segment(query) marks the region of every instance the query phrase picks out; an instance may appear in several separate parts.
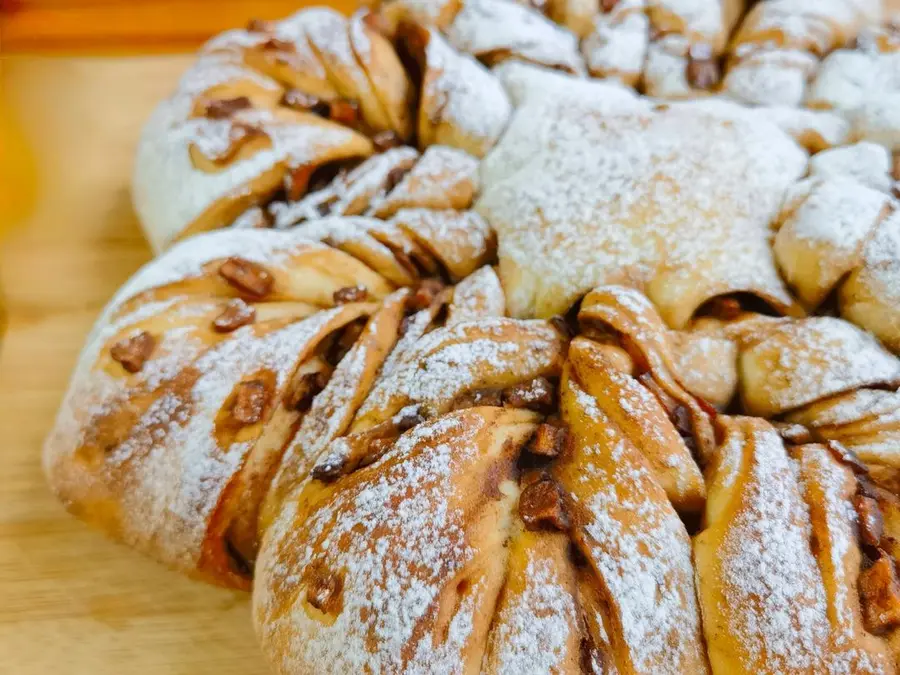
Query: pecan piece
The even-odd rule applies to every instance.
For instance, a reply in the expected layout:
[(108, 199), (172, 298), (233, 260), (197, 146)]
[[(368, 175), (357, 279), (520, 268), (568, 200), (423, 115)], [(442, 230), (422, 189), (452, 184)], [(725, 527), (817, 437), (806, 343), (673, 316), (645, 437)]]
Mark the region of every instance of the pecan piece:
[(887, 556), (882, 555), (879, 559), (873, 562), (872, 566), (860, 573), (858, 584), (864, 620), (867, 630), (876, 634), (882, 633), (900, 623), (900, 589), (893, 563)]
[(393, 167), (388, 173), (385, 179), (384, 188), (384, 193), (390, 193), (403, 179), (408, 174), (408, 169), (401, 167)]
[(111, 347), (110, 354), (113, 359), (122, 365), (125, 370), (130, 373), (139, 372), (154, 350), (156, 343), (155, 338), (146, 331), (142, 331), (131, 337), (120, 341)]
[(226, 119), (238, 111), (252, 107), (250, 99), (246, 96), (236, 96), (238, 97), (223, 99), (213, 99), (206, 102), (204, 108), (204, 112), (205, 116), (211, 119)]
[(231, 332), (243, 326), (251, 324), (255, 321), (256, 313), (255, 309), (239, 298), (235, 298), (226, 303), (222, 312), (213, 320), (213, 327), (216, 332), (225, 333)]
[(580, 654), (581, 672), (587, 675), (602, 675), (610, 671), (607, 662), (607, 658), (604, 652), (596, 646), (593, 640), (590, 636), (582, 638), (580, 644)]
[(711, 48), (707, 45), (694, 45), (690, 51), (686, 74), (687, 79), (691, 86), (699, 89), (708, 90), (716, 86), (721, 78), (721, 71), (719, 63), (712, 53)]
[(402, 140), (396, 132), (388, 130), (375, 134), (371, 139), (373, 144), (378, 151), (382, 152), (402, 145)]
[(682, 436), (690, 435), (692, 429), (689, 411), (662, 388), (653, 376), (651, 372), (647, 371), (638, 376), (637, 379), (641, 384), (653, 394), (666, 411), (668, 416)]
[(853, 504), (858, 517), (859, 532), (862, 543), (871, 547), (876, 547), (880, 544), (884, 531), (883, 517), (878, 502), (873, 498), (858, 494), (853, 497)]
[(330, 101), (328, 117), (331, 121), (351, 127), (355, 127), (359, 122), (359, 105), (354, 101), (343, 99)]
[(564, 427), (548, 423), (544, 423), (539, 425), (526, 448), (531, 454), (547, 457), (555, 457), (559, 456), (568, 443), (568, 430)]
[(218, 271), (220, 276), (233, 287), (243, 294), (253, 299), (262, 299), (270, 293), (274, 284), (274, 279), (270, 272), (260, 265), (251, 261), (238, 257), (231, 257), (220, 266)]
[(519, 505), (519, 514), (527, 529), (531, 530), (544, 529), (567, 530), (569, 525), (568, 517), (565, 511), (560, 490), (557, 484), (552, 478), (545, 477), (524, 488), (520, 496)]
[(382, 457), (387, 451), (391, 449), (396, 441), (396, 436), (378, 436), (379, 433), (386, 433), (381, 429), (374, 428), (366, 432), (336, 439), (329, 444), (327, 454), (314, 467), (311, 472), (312, 478), (325, 482), (330, 482), (359, 468), (372, 464)]
[(891, 174), (892, 178), (896, 181), (900, 181), (900, 152), (898, 152), (893, 154), (892, 161), (892, 167)]
[(418, 311), (426, 308), (430, 306), (444, 289), (444, 285), (439, 279), (423, 279), (409, 296), (407, 302), (407, 309), (413, 311)]
[(314, 563), (304, 576), (306, 577), (306, 598), (308, 603), (318, 610), (328, 614), (339, 614), (343, 606), (342, 595), (344, 583), (342, 575), (327, 569), (323, 563)]
[(555, 389), (547, 378), (539, 376), (528, 382), (518, 384), (504, 389), (502, 393), (503, 404), (515, 408), (526, 408), (538, 411), (547, 410), (554, 405), (555, 397)]
[(619, 0), (600, 0), (600, 7), (602, 12), (607, 13), (611, 12), (617, 5)]
[(250, 380), (240, 383), (237, 388), (235, 399), (232, 409), (232, 417), (241, 424), (255, 424), (261, 420), (270, 397), (269, 389), (262, 380)]
[(481, 406), (493, 406), (498, 407), (502, 405), (502, 397), (501, 392), (495, 389), (481, 389), (465, 393), (456, 398), (451, 407), (454, 410), (459, 410)]
[(288, 89), (282, 94), (281, 103), (284, 106), (300, 112), (309, 112), (324, 117), (328, 115), (329, 111), (329, 106), (328, 102), (296, 89)]
[(285, 401), (285, 406), (290, 409), (300, 412), (305, 412), (309, 410), (316, 395), (324, 389), (328, 381), (327, 373), (323, 370), (303, 373), (296, 377), (292, 387), (288, 390)]
[(706, 305), (705, 309), (710, 316), (726, 321), (732, 320), (738, 317), (743, 312), (740, 302), (736, 298), (725, 296), (718, 296), (709, 301)]
[(332, 481), (353, 471), (358, 467), (370, 465), (379, 459), (392, 447), (401, 433), (417, 425), (424, 420), (417, 406), (407, 406), (391, 418), (365, 431), (336, 439), (330, 443), (324, 458), (318, 462), (312, 471), (313, 478), (326, 482)]
[(368, 297), (368, 291), (365, 286), (358, 285), (343, 287), (333, 292), (333, 300), (336, 305), (365, 301)]

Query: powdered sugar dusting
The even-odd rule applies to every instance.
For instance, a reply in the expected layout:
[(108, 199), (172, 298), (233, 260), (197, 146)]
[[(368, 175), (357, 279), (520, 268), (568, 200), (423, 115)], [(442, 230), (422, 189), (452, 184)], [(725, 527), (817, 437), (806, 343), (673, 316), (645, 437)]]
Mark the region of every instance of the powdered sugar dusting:
[(832, 395), (868, 385), (897, 383), (900, 379), (900, 361), (884, 349), (875, 338), (845, 321), (829, 317), (819, 317), (774, 327), (767, 338), (744, 351), (740, 356), (741, 386), (745, 408), (752, 414), (767, 416), (782, 413)]
[(400, 209), (389, 222), (411, 237), (442, 263), (452, 279), (457, 280), (464, 278), (493, 256), (494, 251), (495, 235), (489, 224), (478, 213), (471, 211), (458, 212), (451, 210), (414, 209)]
[[(727, 521), (713, 524), (720, 540), (716, 541), (719, 561), (714, 570), (700, 564), (698, 571), (701, 585), (720, 583), (725, 602), (711, 615), (710, 620), (725, 621), (724, 628), (744, 653), (731, 655), (750, 671), (771, 673), (807, 671), (815, 672), (830, 635), (821, 577), (809, 545), (810, 534), (809, 513), (797, 487), (797, 467), (788, 457), (775, 430), (754, 427), (743, 443), (725, 445), (733, 453), (750, 453), (749, 458), (740, 460), (742, 479), (736, 489), (740, 490), (739, 505)], [(701, 537), (713, 537), (709, 531)]]
[(584, 68), (579, 52), (576, 36), (543, 16), (511, 0), (467, 0), (447, 31), (448, 39), (457, 49), (492, 62), (506, 55), (527, 61), (566, 70), (573, 73), (584, 73)]
[(419, 160), (394, 188), (383, 200), (372, 205), (371, 214), (385, 218), (405, 207), (426, 207), (436, 209), (464, 209), (470, 207), (473, 196), (478, 190), (478, 161), (466, 152), (445, 146), (432, 146), (425, 151)]
[(434, 142), (463, 149), (478, 157), (483, 157), (494, 144), (505, 127), (511, 112), (510, 102), (502, 86), (495, 76), (469, 55), (455, 52), (437, 32), (431, 30), (425, 56), (427, 68), (420, 97), (420, 131), (429, 126), (434, 126)]
[(396, 364), (389, 373), (381, 374), (357, 414), (357, 419), (372, 415), (388, 416), (409, 404), (424, 404), (428, 411), (439, 412), (460, 394), (472, 390), (496, 377), (512, 383), (553, 370), (558, 362), (561, 347), (559, 335), (549, 324), (541, 321), (520, 321), (498, 318), (458, 324), (437, 329), (425, 334), (403, 358), (403, 368)]
[[(562, 93), (556, 101), (537, 104), (529, 100), (517, 111), (496, 152), (485, 160), (483, 195), (475, 207), (498, 230), (501, 273), (512, 316), (547, 316), (564, 311), (581, 295), (597, 285), (622, 283), (645, 290), (670, 325), (681, 327), (699, 305), (714, 295), (740, 291), (754, 292), (784, 310), (793, 304), (775, 268), (769, 241), (769, 225), (779, 210), (785, 189), (805, 171), (806, 155), (787, 137), (761, 119), (748, 119), (726, 106), (713, 111), (680, 106), (648, 114), (633, 105), (598, 107)], [(496, 154), (523, 157), (509, 169), (492, 162)], [(534, 134), (530, 115), (541, 115), (547, 133)], [(527, 156), (516, 149), (523, 146), (532, 148)]]
[[(465, 648), (473, 626), (473, 614), (489, 599), (481, 580), (474, 581), (468, 595), (449, 616), (446, 637), (436, 635), (434, 629), (441, 593), (478, 554), (467, 534), (474, 516), (461, 506), (466, 482), (460, 482), (482, 451), (479, 439), (485, 424), (469, 413), (452, 415), (418, 427), (405, 434), (378, 464), (352, 475), (315, 506), (300, 528), (295, 526), (293, 505), (285, 509), (269, 534), (270, 545), (261, 558), (255, 596), (258, 624), (264, 641), (286, 642), (290, 648), (279, 650), (281, 672), (303, 670), (302, 664), (329, 664), (329, 668), (349, 672), (460, 673), (462, 668), (461, 653)], [(311, 617), (304, 605), (306, 582), (301, 574), (314, 563), (343, 575), (342, 609), (330, 623)]]
[(345, 175), (338, 175), (326, 188), (313, 192), (296, 202), (274, 202), (267, 208), (274, 219), (274, 227), (281, 229), (296, 225), (301, 221), (319, 218), (324, 211), (333, 216), (354, 216), (367, 212), (372, 204), (380, 203), (386, 195), (389, 185), (389, 178), (394, 171), (410, 170), (420, 155), (414, 148), (399, 147), (371, 157)]
[(491, 317), (501, 317), (505, 315), (505, 297), (498, 277), (491, 266), (484, 266), (464, 279), (454, 287), (453, 298), (448, 309), (447, 326), (467, 321)]
[(572, 414), (574, 420), (582, 413), (607, 429), (608, 438), (602, 445), (587, 445), (575, 438), (581, 472), (578, 478), (567, 478), (565, 484), (578, 512), (583, 512), (584, 524), (576, 535), (609, 597), (610, 621), (619, 635), (613, 639), (623, 647), (625, 662), (637, 672), (679, 673), (705, 667), (705, 658), (699, 650), (700, 617), (694, 589), (690, 541), (683, 525), (644, 463), (616, 434), (594, 399), (570, 380), (575, 409), (567, 411), (564, 403), (564, 415)]
[(571, 592), (564, 584), (555, 560), (544, 557), (534, 551), (529, 551), (524, 574), (525, 586), (522, 592), (514, 594), (496, 615), (491, 640), (497, 647), (494, 655), (495, 671), (498, 675), (519, 675), (526, 673), (533, 675), (549, 675), (556, 673), (565, 660), (573, 637), (573, 627), (577, 625), (577, 607)]

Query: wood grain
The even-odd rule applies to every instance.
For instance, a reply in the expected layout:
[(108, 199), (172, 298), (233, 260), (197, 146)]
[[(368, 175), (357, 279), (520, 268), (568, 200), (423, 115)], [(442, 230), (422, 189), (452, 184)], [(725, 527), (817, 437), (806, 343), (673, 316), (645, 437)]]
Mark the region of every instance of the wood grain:
[(0, 10), (0, 36), (5, 53), (85, 50), (93, 53), (114, 51), (132, 53), (154, 50), (180, 50), (197, 46), (211, 36), (223, 30), (244, 25), (252, 18), (275, 19), (288, 15), (305, 6), (327, 4), (349, 15), (360, 3), (356, 0), (183, 0), (17, 0), (7, 1), (7, 7)]
[(6, 95), (32, 146), (40, 179), (36, 210), (0, 246), (0, 277), (8, 310), (8, 327), (0, 355), (0, 429), (3, 439), (3, 469), (0, 473), (0, 672), (18, 675), (123, 675), (263, 675), (267, 671), (253, 637), (247, 597), (189, 581), (90, 530), (64, 512), (45, 487), (40, 466), (40, 447), (52, 421), (80, 347), (97, 314), (116, 288), (150, 257), (130, 205), (129, 185), (134, 148), (141, 124), (155, 103), (171, 90), (189, 60), (172, 56), (112, 59), (9, 59), (4, 65)]

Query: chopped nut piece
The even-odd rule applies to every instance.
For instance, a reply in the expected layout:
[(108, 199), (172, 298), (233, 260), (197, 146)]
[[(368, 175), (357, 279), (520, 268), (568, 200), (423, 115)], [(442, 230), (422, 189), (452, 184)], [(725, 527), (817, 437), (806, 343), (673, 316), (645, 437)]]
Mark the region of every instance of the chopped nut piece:
[(282, 96), (281, 104), (287, 107), (300, 112), (309, 112), (324, 117), (328, 116), (329, 110), (329, 106), (328, 102), (296, 89), (287, 89)]
[(145, 330), (129, 338), (119, 341), (111, 347), (110, 354), (113, 359), (122, 365), (125, 370), (130, 373), (139, 372), (154, 350), (156, 343), (155, 338)]
[(529, 485), (521, 492), (519, 504), (519, 514), (528, 530), (532, 530), (549, 528), (559, 530), (568, 530), (568, 518), (564, 509), (559, 488), (555, 481), (549, 477), (545, 478)]
[(331, 482), (343, 475), (350, 473), (354, 457), (360, 456), (371, 440), (361, 435), (357, 436), (351, 436), (334, 439), (327, 447), (321, 458), (312, 469), (310, 473), (313, 479), (325, 482)]
[(245, 109), (250, 108), (252, 104), (249, 98), (245, 96), (239, 96), (234, 98), (222, 99), (213, 99), (206, 102), (204, 108), (204, 113), (206, 117), (213, 119), (226, 119), (238, 111)]
[(871, 567), (863, 571), (860, 575), (858, 584), (864, 620), (867, 630), (878, 635), (884, 632), (900, 623), (900, 587), (893, 564), (889, 558), (884, 555), (873, 563)]
[(900, 181), (900, 152), (898, 152), (893, 155), (892, 169), (891, 174), (895, 181)]
[(385, 179), (384, 189), (385, 193), (390, 193), (403, 179), (408, 174), (408, 169), (401, 167), (393, 167), (388, 173)]
[(587, 675), (602, 675), (609, 672), (606, 655), (594, 643), (590, 636), (582, 638), (580, 645), (580, 650), (581, 672)]
[(858, 494), (853, 497), (853, 504), (858, 516), (860, 539), (866, 546), (876, 547), (880, 544), (884, 531), (884, 523), (880, 507), (875, 499), (862, 495)]
[(288, 390), (285, 402), (285, 406), (290, 409), (300, 412), (306, 412), (310, 407), (314, 398), (327, 384), (327, 373), (323, 370), (319, 370), (312, 372), (305, 372), (298, 376), (292, 387)]
[(565, 427), (547, 423), (538, 426), (527, 447), (527, 449), (530, 453), (546, 457), (556, 457), (560, 455), (568, 442), (568, 432)]
[(368, 291), (363, 285), (342, 287), (333, 293), (333, 300), (336, 305), (339, 305), (356, 302), (364, 302), (368, 297)]
[(315, 564), (311, 572), (303, 576), (308, 576), (306, 598), (310, 605), (327, 614), (338, 614), (343, 607), (342, 594), (344, 584), (342, 576), (326, 569), (324, 564)]
[(312, 470), (313, 477), (324, 482), (329, 482), (349, 473), (362, 466), (367, 466), (375, 462), (391, 449), (400, 434), (418, 424), (424, 419), (416, 406), (407, 406), (391, 418), (367, 430), (336, 439), (330, 443), (323, 457)]
[(232, 414), (235, 420), (242, 424), (255, 424), (261, 420), (270, 396), (268, 388), (262, 380), (251, 380), (240, 383), (237, 388)]
[(348, 100), (342, 99), (331, 101), (329, 105), (329, 119), (334, 122), (348, 126), (355, 127), (359, 122), (359, 107), (356, 102)]
[(743, 312), (740, 302), (736, 298), (725, 296), (718, 296), (706, 303), (706, 308), (710, 316), (726, 321), (732, 320), (738, 317)]
[(334, 342), (331, 347), (327, 356), (327, 361), (333, 365), (337, 365), (354, 345), (365, 328), (366, 324), (365, 320), (357, 320), (344, 328), (340, 335)]
[(645, 386), (657, 399), (665, 409), (671, 421), (683, 438), (693, 438), (693, 427), (690, 412), (686, 407), (677, 401), (662, 389), (650, 372), (645, 372), (637, 378), (639, 382)]
[(222, 312), (213, 320), (213, 327), (215, 331), (222, 333), (227, 333), (254, 322), (256, 315), (256, 310), (241, 299), (237, 298), (227, 302)]
[(398, 431), (403, 432), (416, 426), (425, 420), (425, 417), (422, 415), (417, 406), (406, 406), (392, 418), (392, 422)]
[(690, 51), (686, 74), (688, 81), (693, 87), (706, 90), (711, 89), (717, 85), (721, 78), (720, 66), (711, 49), (708, 45), (694, 45)]
[(353, 435), (336, 439), (330, 443), (324, 457), (312, 468), (311, 475), (314, 479), (324, 482), (331, 482), (344, 475), (348, 475), (358, 468), (370, 465), (382, 457), (395, 443), (396, 437), (373, 437), (368, 433), (364, 432), (358, 435)]
[(415, 314), (411, 314), (404, 317), (401, 322), (398, 331), (400, 337), (404, 336), (407, 332), (415, 319)]
[(828, 440), (825, 444), (827, 448), (833, 457), (840, 462), (853, 470), (855, 474), (860, 475), (868, 474), (868, 468), (856, 454), (854, 451), (848, 448), (838, 441)]
[(372, 141), (376, 149), (381, 152), (397, 147), (402, 145), (402, 139), (393, 131), (388, 130), (377, 133), (372, 137)]
[(612, 11), (617, 5), (619, 0), (600, 0), (600, 8), (604, 13), (608, 13)]
[(459, 410), (481, 406), (493, 406), (498, 407), (502, 405), (502, 400), (501, 391), (494, 389), (483, 389), (465, 393), (456, 398), (452, 405), (452, 410)]
[(274, 280), (270, 272), (261, 265), (239, 257), (232, 257), (225, 261), (219, 268), (219, 274), (232, 286), (245, 295), (253, 299), (261, 299), (265, 297), (271, 292)]
[(516, 408), (526, 408), (538, 411), (546, 410), (555, 404), (555, 389), (548, 379), (544, 377), (538, 377), (533, 380), (506, 388), (502, 393), (503, 403), (508, 406)]
[(444, 289), (444, 285), (440, 280), (434, 279), (424, 279), (419, 284), (415, 291), (410, 294), (407, 301), (407, 310), (418, 311), (424, 309), (430, 306)]

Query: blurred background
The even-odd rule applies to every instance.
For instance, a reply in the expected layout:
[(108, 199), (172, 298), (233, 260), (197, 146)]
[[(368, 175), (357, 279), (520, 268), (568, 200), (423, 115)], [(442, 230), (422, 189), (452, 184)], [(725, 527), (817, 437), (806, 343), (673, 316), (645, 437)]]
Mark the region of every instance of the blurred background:
[(357, 3), (352, 0), (331, 0), (327, 2), (305, 3), (299, 0), (0, 0), (3, 48), (6, 53), (36, 52), (59, 53), (80, 51), (101, 52), (120, 52), (167, 51), (190, 49), (217, 32), (244, 25), (249, 18), (273, 19), (283, 17), (308, 4), (326, 4), (345, 12), (350, 12)]

